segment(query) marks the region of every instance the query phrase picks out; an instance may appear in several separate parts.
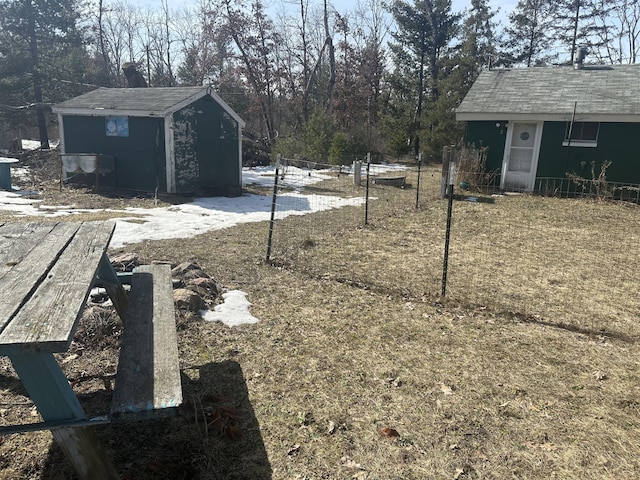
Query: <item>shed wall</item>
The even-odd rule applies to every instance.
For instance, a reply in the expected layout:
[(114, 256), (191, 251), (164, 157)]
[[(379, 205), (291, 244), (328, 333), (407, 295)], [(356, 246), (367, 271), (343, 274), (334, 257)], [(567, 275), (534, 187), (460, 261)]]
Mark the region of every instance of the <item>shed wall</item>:
[(184, 193), (200, 190), (208, 193), (221, 194), (228, 194), (236, 192), (241, 188), (241, 163), (238, 136), (238, 124), (212, 97), (205, 96), (174, 114), (174, 135), (176, 174), (176, 191)]
[[(640, 183), (640, 154), (634, 140), (640, 138), (640, 123), (601, 123), (597, 147), (562, 146), (567, 122), (544, 122), (543, 131), (536, 177), (565, 178), (567, 171), (591, 180), (591, 161), (596, 163), (596, 176), (599, 172), (603, 161), (608, 160), (612, 162), (606, 173), (606, 181), (626, 183)], [(467, 145), (483, 146), (488, 147), (487, 158), (487, 170), (492, 171), (501, 169), (505, 149), (506, 129), (495, 126), (506, 122), (498, 120), (491, 121), (468, 121), (465, 139)]]
[[(163, 118), (128, 117), (128, 136), (107, 136), (104, 116), (93, 116), (63, 115), (65, 153), (96, 153), (115, 156), (116, 168), (114, 172), (107, 175), (103, 183), (125, 189), (152, 191), (157, 187), (159, 191), (166, 192), (166, 171)], [(87, 182), (93, 182), (93, 176), (87, 178)]]
[(606, 172), (606, 181), (625, 183), (640, 183), (640, 155), (637, 148), (634, 144), (634, 139), (640, 138), (640, 124), (632, 123), (601, 123), (596, 147), (562, 146), (566, 126), (566, 122), (545, 122), (538, 166), (537, 177), (546, 177), (561, 178), (565, 177), (567, 172), (576, 174), (588, 179), (592, 179), (591, 162), (595, 162), (595, 170), (596, 176), (600, 171), (600, 167), (604, 161), (609, 159), (612, 163)]
[[(487, 170), (492, 171), (496, 170), (500, 173), (504, 154), (506, 134), (506, 121), (480, 121), (476, 122), (468, 122), (466, 133), (466, 145), (469, 147), (488, 147), (487, 154)], [(496, 126), (497, 122), (501, 124), (501, 128)]]

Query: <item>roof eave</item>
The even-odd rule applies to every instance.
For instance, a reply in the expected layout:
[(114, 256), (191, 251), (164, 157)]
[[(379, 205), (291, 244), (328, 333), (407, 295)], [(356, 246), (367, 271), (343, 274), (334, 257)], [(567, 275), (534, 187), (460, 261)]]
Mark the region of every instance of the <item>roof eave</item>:
[[(456, 112), (456, 121), (560, 121), (564, 122), (572, 120), (572, 112), (554, 113), (525, 113), (503, 112)], [(640, 122), (640, 114), (619, 114), (585, 113), (581, 112), (575, 115), (574, 121), (587, 122), (606, 122), (635, 123)]]
[(52, 109), (53, 113), (59, 113), (63, 115), (95, 116), (119, 116), (142, 117), (153, 117), (162, 118), (166, 116), (166, 113), (162, 111), (140, 110), (113, 109), (101, 108), (69, 107), (54, 106)]
[(210, 95), (223, 109), (227, 113), (239, 124), (241, 128), (245, 127), (246, 123), (236, 112), (213, 91), (211, 87), (203, 87), (196, 92), (163, 110), (135, 110), (99, 108), (73, 107), (68, 107), (57, 105), (52, 108), (52, 112), (64, 115), (97, 116), (120, 116), (143, 117), (150, 117), (163, 118), (183, 108), (206, 95)]

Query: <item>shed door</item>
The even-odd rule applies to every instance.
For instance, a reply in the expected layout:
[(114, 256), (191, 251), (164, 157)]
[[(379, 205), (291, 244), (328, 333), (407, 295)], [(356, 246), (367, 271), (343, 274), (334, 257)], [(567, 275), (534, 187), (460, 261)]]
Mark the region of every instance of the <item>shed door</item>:
[(501, 189), (511, 191), (532, 191), (536, 174), (542, 129), (542, 122), (510, 122), (508, 128), (502, 170), (502, 176)]

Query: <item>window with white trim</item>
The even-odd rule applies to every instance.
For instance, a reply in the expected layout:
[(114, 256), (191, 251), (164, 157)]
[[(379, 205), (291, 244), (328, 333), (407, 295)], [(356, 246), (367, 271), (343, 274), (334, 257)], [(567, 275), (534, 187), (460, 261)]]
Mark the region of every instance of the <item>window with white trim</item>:
[(574, 146), (593, 147), (597, 146), (600, 123), (598, 122), (567, 122), (563, 144), (563, 146)]

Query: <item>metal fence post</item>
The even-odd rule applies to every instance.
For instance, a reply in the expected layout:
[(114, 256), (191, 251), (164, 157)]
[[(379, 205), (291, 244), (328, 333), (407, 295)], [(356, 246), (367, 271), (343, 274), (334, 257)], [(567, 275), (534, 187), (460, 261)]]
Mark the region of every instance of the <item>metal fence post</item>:
[(422, 153), (419, 153), (418, 158), (418, 172), (417, 176), (416, 195), (416, 199), (415, 208), (418, 209), (419, 207), (420, 181), (421, 179), (421, 169), (422, 157)]
[(447, 218), (446, 227), (445, 244), (443, 264), (442, 287), (441, 296), (445, 297), (446, 293), (447, 279), (448, 267), (450, 238), (452, 215), (452, 210), (454, 195), (453, 177), (450, 177), (448, 189), (448, 201)]
[(368, 226), (368, 221), (369, 199), (369, 195), (370, 173), (371, 155), (370, 152), (367, 155), (366, 181), (366, 189), (365, 212), (365, 217), (364, 224)]
[(281, 158), (281, 154), (277, 155), (275, 170), (274, 186), (273, 188), (271, 210), (270, 220), (269, 227), (268, 242), (266, 256), (266, 262), (269, 262), (270, 260), (272, 245), (272, 241), (274, 225), (276, 206), (278, 185), (279, 173), (279, 169)]

